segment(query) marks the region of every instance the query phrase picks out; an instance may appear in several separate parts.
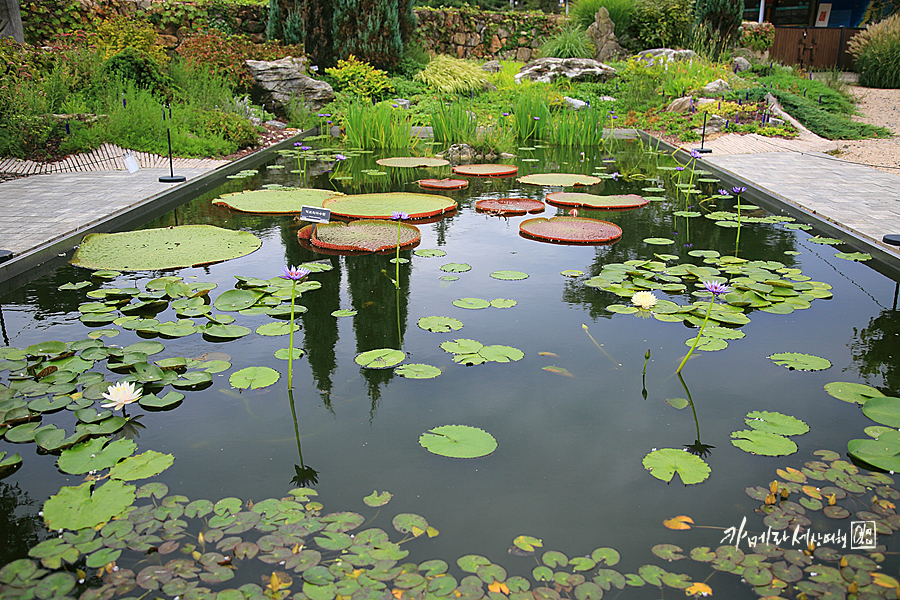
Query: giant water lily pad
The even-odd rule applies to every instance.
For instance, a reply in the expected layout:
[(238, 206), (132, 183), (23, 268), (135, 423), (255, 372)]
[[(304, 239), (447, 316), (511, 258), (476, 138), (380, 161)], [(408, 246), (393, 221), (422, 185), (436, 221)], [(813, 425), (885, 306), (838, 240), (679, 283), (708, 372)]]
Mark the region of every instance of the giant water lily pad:
[(520, 225), (520, 234), (529, 238), (556, 243), (573, 244), (598, 244), (609, 243), (619, 239), (622, 235), (622, 229), (613, 223), (607, 221), (579, 217), (557, 216), (549, 219), (545, 218), (534, 218), (523, 221)]
[(469, 183), (468, 181), (459, 179), (423, 179), (418, 182), (419, 186), (424, 189), (455, 190), (468, 188)]
[(602, 182), (603, 178), (588, 175), (564, 173), (536, 173), (517, 178), (517, 181), (524, 184), (544, 186), (559, 186), (563, 187), (595, 185)]
[(165, 228), (140, 230), (113, 234), (97, 233), (86, 235), (70, 262), (74, 265), (92, 269), (116, 269), (122, 271), (162, 270), (210, 264), (250, 254), (261, 246), (261, 239), (248, 232), (228, 230), (208, 225), (188, 225)]
[(418, 244), (421, 239), (421, 234), (418, 228), (409, 224), (367, 219), (348, 223), (336, 222), (318, 225), (312, 234), (309, 242), (315, 247), (347, 252), (375, 252), (396, 249), (398, 242), (398, 233), (400, 249), (409, 248)]
[(452, 171), (457, 174), (469, 176), (484, 177), (507, 177), (516, 175), (519, 169), (515, 165), (495, 164), (470, 164), (468, 165), (461, 165), (453, 167)]
[(224, 195), (212, 202), (214, 205), (227, 207), (240, 212), (263, 214), (297, 214), (301, 212), (302, 206), (322, 207), (323, 202), (328, 199), (344, 195), (333, 190), (309, 188), (286, 188), (284, 189), (268, 189), (250, 190)]
[(50, 497), (44, 504), (43, 515), (47, 527), (52, 530), (68, 529), (77, 530), (88, 527), (93, 527), (108, 521), (124, 512), (135, 500), (135, 486), (126, 484), (118, 480), (110, 480), (91, 493), (93, 482), (86, 482), (76, 487), (62, 487), (59, 493)]
[(492, 453), (498, 446), (496, 439), (490, 434), (479, 428), (461, 425), (448, 425), (433, 428), (420, 436), (419, 443), (430, 452), (442, 456), (454, 458), (476, 458), (486, 456)]
[(585, 193), (573, 192), (555, 192), (547, 195), (546, 200), (551, 204), (560, 206), (581, 207), (589, 209), (634, 209), (648, 205), (650, 201), (636, 194), (603, 196)]
[(791, 370), (814, 371), (823, 370), (831, 367), (831, 362), (826, 359), (812, 355), (799, 353), (792, 353), (777, 353), (773, 354), (768, 357), (776, 363)]
[(643, 460), (643, 466), (655, 477), (663, 481), (670, 482), (677, 473), (685, 485), (700, 483), (708, 478), (711, 470), (707, 463), (699, 457), (680, 449), (664, 448), (659, 450), (655, 450), (646, 455)]
[(477, 211), (487, 212), (501, 216), (512, 215), (523, 215), (527, 213), (539, 213), (545, 211), (545, 206), (542, 201), (525, 198), (503, 198), (499, 199), (486, 199), (478, 200), (475, 205)]
[(330, 209), (333, 215), (353, 219), (390, 219), (395, 211), (407, 214), (409, 219), (420, 219), (433, 217), (456, 210), (457, 205), (453, 200), (443, 196), (403, 192), (381, 193), (350, 195), (331, 199), (324, 202), (324, 208)]
[(404, 168), (433, 167), (437, 167), (449, 165), (449, 161), (445, 159), (434, 157), (393, 157), (389, 158), (376, 159), (376, 163), (382, 166)]

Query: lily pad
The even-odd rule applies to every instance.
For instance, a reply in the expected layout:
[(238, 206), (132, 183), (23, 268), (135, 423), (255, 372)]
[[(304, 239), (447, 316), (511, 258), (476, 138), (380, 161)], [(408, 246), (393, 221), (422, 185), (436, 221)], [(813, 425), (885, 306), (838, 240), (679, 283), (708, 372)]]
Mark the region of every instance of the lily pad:
[(383, 251), (397, 248), (399, 235), (399, 244), (401, 249), (407, 248), (417, 245), (421, 238), (421, 233), (417, 227), (406, 223), (395, 223), (383, 220), (365, 219), (348, 223), (336, 222), (317, 225), (309, 241), (312, 245), (321, 248), (349, 252), (372, 252)]
[(228, 230), (208, 225), (188, 225), (165, 228), (138, 230), (113, 234), (93, 233), (85, 236), (70, 262), (74, 265), (92, 269), (116, 269), (120, 271), (140, 271), (161, 270), (204, 265), (244, 256), (258, 249), (261, 245), (261, 240), (250, 232)]
[(418, 327), (434, 333), (442, 333), (462, 329), (463, 323), (457, 319), (439, 316), (421, 317), (417, 323)]
[(594, 185), (602, 182), (603, 178), (581, 174), (559, 173), (536, 173), (517, 178), (518, 182), (529, 185), (570, 187), (573, 186), (585, 186)]
[(645, 238), (643, 241), (648, 244), (655, 245), (669, 245), (674, 244), (674, 240), (667, 238)]
[(809, 426), (804, 422), (794, 417), (775, 412), (761, 411), (753, 411), (747, 414), (745, 421), (751, 428), (762, 431), (786, 436), (801, 435), (809, 432)]
[(496, 439), (490, 434), (479, 428), (461, 425), (448, 425), (433, 428), (420, 436), (419, 443), (430, 452), (442, 456), (454, 458), (476, 458), (486, 456), (492, 453), (498, 446)]
[(437, 167), (449, 165), (449, 161), (443, 158), (431, 157), (391, 157), (376, 160), (377, 164), (382, 166), (402, 168)]
[(889, 430), (881, 434), (877, 440), (861, 439), (851, 440), (848, 444), (848, 451), (850, 455), (871, 465), (889, 471), (900, 472), (900, 433), (894, 430)]
[(481, 212), (487, 212), (501, 216), (514, 215), (523, 215), (529, 213), (537, 214), (544, 211), (545, 207), (544, 203), (540, 201), (526, 198), (502, 198), (500, 199), (486, 199), (478, 200), (475, 205), (476, 209)]
[(386, 348), (382, 349), (372, 350), (358, 354), (354, 359), (357, 364), (364, 368), (375, 369), (384, 369), (391, 368), (401, 363), (407, 357), (403, 351)]
[(446, 272), (455, 273), (466, 272), (472, 269), (471, 265), (464, 263), (448, 263), (441, 266), (439, 270)]
[(471, 298), (467, 297), (457, 299), (452, 302), (453, 305), (462, 308), (475, 310), (488, 308), (490, 305), (489, 301), (478, 298)]
[(436, 249), (417, 249), (412, 252), (415, 256), (428, 258), (433, 257), (442, 257), (446, 255), (446, 253), (444, 250)]
[(110, 480), (91, 493), (93, 482), (86, 482), (76, 487), (62, 487), (59, 493), (52, 496), (45, 502), (43, 509), (43, 517), (48, 528), (52, 530), (66, 529), (76, 530), (99, 525), (123, 513), (135, 500), (135, 486), (127, 484), (119, 480)]
[(866, 416), (880, 424), (892, 427), (900, 427), (900, 398), (882, 396), (869, 399), (862, 407), (862, 411)]
[(655, 477), (663, 481), (670, 482), (677, 473), (685, 485), (700, 483), (708, 478), (711, 470), (707, 463), (699, 457), (679, 449), (665, 448), (658, 450), (654, 450), (644, 457), (643, 466)]
[(107, 438), (93, 438), (63, 451), (58, 460), (58, 467), (63, 472), (76, 475), (88, 473), (90, 471), (99, 471), (113, 466), (121, 460), (133, 454), (138, 446), (132, 440), (122, 439), (111, 441)]
[(301, 328), (297, 323), (283, 322), (273, 322), (261, 325), (256, 330), (257, 334), (265, 336), (278, 336), (290, 334), (292, 330), (297, 331)]
[(791, 440), (784, 436), (754, 429), (755, 430), (744, 430), (732, 432), (731, 436), (733, 445), (747, 452), (760, 455), (771, 456), (783, 456), (791, 454), (797, 451), (797, 445)]
[(457, 206), (455, 201), (444, 196), (403, 192), (381, 193), (350, 195), (331, 199), (324, 202), (323, 206), (331, 211), (333, 215), (353, 219), (391, 219), (394, 212), (398, 211), (409, 215), (409, 219), (420, 219), (434, 217), (455, 210)]
[(202, 330), (204, 335), (214, 339), (236, 339), (247, 335), (251, 333), (251, 330), (247, 327), (235, 325), (211, 324)]
[(495, 308), (502, 308), (500, 309), (511, 308), (517, 304), (517, 300), (498, 298), (490, 301), (490, 305)]
[(238, 389), (258, 389), (267, 387), (277, 382), (280, 376), (278, 372), (268, 367), (247, 367), (232, 374), (229, 379), (231, 386)]
[(612, 195), (604, 196), (585, 193), (571, 192), (555, 192), (547, 195), (546, 199), (550, 204), (560, 206), (583, 207), (587, 209), (617, 209), (622, 210), (639, 208), (648, 205), (650, 201), (636, 194), (620, 195)]
[(516, 175), (519, 169), (515, 165), (495, 164), (470, 164), (468, 165), (459, 165), (452, 168), (453, 173), (461, 175), (481, 177), (507, 177)]
[(459, 179), (423, 179), (418, 182), (419, 187), (426, 189), (453, 190), (464, 189), (468, 187), (469, 183), (468, 181)]
[(300, 214), (302, 206), (322, 207), (322, 203), (328, 199), (344, 195), (338, 191), (310, 188), (284, 188), (282, 189), (270, 189), (248, 190), (241, 192), (223, 195), (218, 199), (213, 201), (213, 205), (227, 207), (240, 212), (263, 214)]
[(496, 270), (498, 271), (493, 271), (490, 275), (492, 278), (500, 280), (522, 280), (528, 278), (528, 274), (520, 271), (512, 270)]
[(776, 353), (767, 357), (776, 363), (791, 370), (814, 371), (824, 370), (831, 367), (831, 362), (826, 359), (807, 354), (795, 353)]
[(420, 379), (428, 379), (437, 377), (441, 374), (441, 370), (438, 368), (431, 365), (423, 364), (413, 364), (405, 364), (397, 367), (394, 372), (398, 375), (405, 378)]
[(841, 259), (860, 262), (865, 261), (871, 260), (872, 258), (871, 254), (867, 253), (857, 252), (849, 253), (841, 252), (837, 252), (834, 256)]
[(838, 399), (846, 402), (855, 403), (862, 405), (872, 398), (884, 396), (880, 391), (873, 387), (868, 385), (850, 382), (831, 382), (824, 386), (825, 391), (830, 395)]
[(608, 221), (578, 217), (558, 216), (549, 219), (545, 218), (534, 218), (523, 221), (519, 226), (520, 234), (529, 238), (557, 243), (584, 244), (599, 244), (608, 243), (619, 239), (622, 235), (622, 228)]

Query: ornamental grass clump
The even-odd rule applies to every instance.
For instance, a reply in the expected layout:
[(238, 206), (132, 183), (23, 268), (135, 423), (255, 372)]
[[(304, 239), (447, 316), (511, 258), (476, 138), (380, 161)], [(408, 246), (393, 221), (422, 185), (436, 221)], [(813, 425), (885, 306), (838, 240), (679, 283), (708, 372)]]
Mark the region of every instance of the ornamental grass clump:
[(855, 69), (859, 74), (859, 84), (866, 87), (883, 88), (900, 88), (900, 13), (897, 13), (873, 25), (869, 24), (866, 29), (858, 34), (850, 40), (848, 50), (856, 58)]
[(423, 83), (443, 93), (453, 94), (468, 93), (483, 89), (488, 82), (489, 78), (488, 74), (477, 65), (468, 61), (456, 59), (445, 55), (438, 55), (433, 58), (424, 69), (415, 75), (414, 79)]
[(542, 57), (550, 57), (563, 59), (570, 58), (593, 58), (595, 49), (593, 44), (587, 39), (586, 29), (578, 24), (568, 24), (559, 31), (548, 37), (542, 46), (540, 51)]

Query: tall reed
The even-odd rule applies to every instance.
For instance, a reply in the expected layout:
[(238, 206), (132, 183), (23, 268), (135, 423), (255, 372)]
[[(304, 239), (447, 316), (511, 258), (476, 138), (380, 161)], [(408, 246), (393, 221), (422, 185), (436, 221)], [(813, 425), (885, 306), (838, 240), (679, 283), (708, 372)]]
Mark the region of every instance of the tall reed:
[(512, 111), (517, 136), (521, 141), (536, 140), (548, 140), (551, 132), (551, 116), (548, 104), (544, 98), (536, 93), (525, 93), (517, 96), (514, 101)]
[(550, 121), (551, 125), (549, 129), (549, 142), (560, 146), (602, 146), (604, 141), (604, 130), (610, 115), (603, 110), (589, 106), (580, 110), (566, 110), (560, 111), (551, 117)]
[(415, 145), (416, 139), (412, 137), (412, 125), (410, 115), (402, 109), (396, 108), (388, 102), (377, 103), (373, 105), (365, 100), (354, 100), (349, 104), (345, 113), (343, 123), (347, 140), (352, 146), (367, 149), (385, 148), (390, 149), (402, 149)]

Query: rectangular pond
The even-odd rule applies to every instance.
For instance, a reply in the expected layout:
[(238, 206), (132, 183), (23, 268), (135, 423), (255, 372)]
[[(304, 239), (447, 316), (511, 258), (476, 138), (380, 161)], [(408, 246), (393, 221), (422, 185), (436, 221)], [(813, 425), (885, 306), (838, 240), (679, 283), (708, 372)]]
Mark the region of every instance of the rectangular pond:
[[(634, 141), (618, 141), (603, 149), (520, 148), (514, 160), (519, 176), (540, 173), (597, 174), (599, 183), (583, 188), (523, 184), (515, 178), (466, 177), (469, 187), (455, 191), (423, 191), (417, 180), (451, 178), (450, 166), (406, 169), (378, 166), (376, 154), (324, 148), (300, 158), (275, 154), (269, 163), (146, 224), (142, 229), (202, 224), (253, 233), (262, 246), (246, 256), (202, 267), (107, 274), (66, 265), (0, 298), (0, 412), (5, 418), (0, 453), (21, 455), (21, 464), (1, 470), (6, 542), (0, 548), (0, 584), (25, 589), (50, 575), (30, 570), (26, 558), (67, 557), (45, 563), (70, 597), (136, 597), (143, 593), (193, 597), (245, 586), (241, 594), (315, 599), (466, 596), (473, 598), (657, 598), (706, 591), (728, 598), (844, 594), (852, 584), (876, 597), (894, 592), (898, 571), (893, 530), (899, 526), (890, 466), (900, 452), (900, 407), (884, 399), (866, 415), (859, 404), (900, 390), (897, 284), (875, 265), (804, 224), (738, 200), (730, 183)], [(401, 250), (398, 290), (393, 251), (347, 255), (318, 252), (297, 234), (306, 223), (290, 215), (248, 214), (212, 204), (222, 194), (279, 185), (316, 187), (351, 194), (394, 192), (434, 193), (456, 201), (457, 211), (415, 224), (422, 238), (415, 248)], [(578, 216), (609, 221), (622, 229), (621, 239), (603, 245), (549, 243), (522, 236), (519, 227), (526, 219), (570, 215), (570, 208), (547, 205), (544, 213), (509, 217), (475, 210), (478, 199), (538, 199), (563, 190), (606, 196), (636, 194), (650, 201), (636, 210), (578, 210)], [(423, 433), (450, 424), (489, 432), (497, 448), (481, 458), (449, 458), (420, 446)], [(287, 362), (274, 354), (288, 345), (289, 282), (275, 280), (284, 266), (313, 264), (297, 298), (293, 397), (287, 391)], [(128, 404), (123, 422), (97, 415), (106, 386), (123, 379), (135, 380), (160, 401)], [(97, 525), (89, 516), (125, 503), (116, 520), (80, 538), (47, 532), (40, 511), (49, 497), (57, 498), (51, 524)], [(97, 463), (102, 443), (78, 461), (66, 442), (81, 432), (118, 444), (123, 456)], [(435, 368), (363, 368), (367, 351), (401, 349), (403, 363)], [(116, 459), (144, 458), (132, 479), (106, 475)], [(250, 333), (206, 335), (207, 314)], [(215, 301), (238, 286), (254, 294), (247, 308)], [(878, 474), (856, 467), (847, 446), (887, 466)], [(748, 539), (768, 531), (787, 538), (753, 549)], [(709, 314), (711, 279), (730, 285)], [(631, 299), (638, 290), (654, 294), (655, 306), (640, 310)], [(702, 325), (706, 334), (678, 377), (676, 372)], [(240, 380), (235, 372), (264, 366), (280, 376), (271, 386), (262, 370)], [(113, 487), (123, 495), (106, 504), (90, 499)], [(694, 527), (677, 531), (663, 521), (688, 516)], [(849, 534), (868, 528), (877, 540), (868, 546)], [(372, 533), (349, 537), (370, 528), (382, 529), (399, 548)], [(61, 490), (78, 487), (81, 499), (60, 499)], [(114, 561), (119, 570), (98, 576), (97, 569)], [(140, 491), (129, 514), (128, 486)]]

